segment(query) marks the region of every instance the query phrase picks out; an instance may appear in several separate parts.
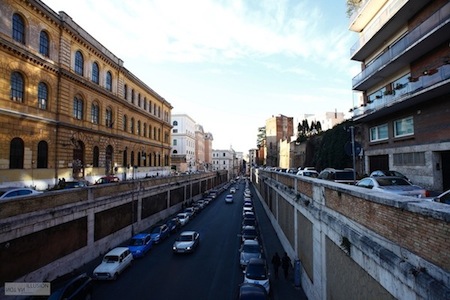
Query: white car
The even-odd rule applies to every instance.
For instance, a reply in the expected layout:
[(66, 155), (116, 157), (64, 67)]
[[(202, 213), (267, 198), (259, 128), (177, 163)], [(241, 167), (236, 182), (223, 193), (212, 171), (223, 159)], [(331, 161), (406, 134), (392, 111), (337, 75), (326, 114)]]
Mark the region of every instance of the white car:
[(0, 200), (14, 199), (16, 198), (40, 194), (42, 193), (41, 191), (37, 191), (33, 189), (29, 188), (8, 187), (2, 187), (4, 188), (0, 188)]
[(195, 231), (184, 231), (178, 236), (173, 245), (173, 252), (176, 253), (186, 253), (193, 252), (199, 244), (200, 242), (199, 233)]
[(233, 196), (232, 194), (228, 194), (225, 199), (225, 203), (233, 203)]
[(180, 213), (176, 215), (179, 220), (181, 225), (182, 226), (186, 225), (189, 221), (190, 218), (188, 213)]
[(119, 274), (123, 272), (128, 266), (130, 266), (133, 260), (133, 256), (129, 248), (125, 247), (117, 247), (107, 253), (104, 257), (100, 265), (96, 267), (93, 273), (93, 278), (101, 280), (116, 280)]
[(236, 188), (235, 187), (231, 187), (230, 189), (230, 193), (236, 193)]

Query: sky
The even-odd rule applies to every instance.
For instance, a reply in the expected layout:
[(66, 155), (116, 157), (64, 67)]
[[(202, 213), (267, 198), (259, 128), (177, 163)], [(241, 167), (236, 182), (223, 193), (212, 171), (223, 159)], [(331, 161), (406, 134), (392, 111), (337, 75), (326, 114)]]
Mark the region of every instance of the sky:
[(105, 47), (123, 61), (126, 68), (170, 103), (173, 107), (172, 114), (187, 114), (213, 136), (213, 150), (224, 150), (232, 148), (236, 151), (245, 153), (256, 147), (258, 128), (264, 126), (267, 119), (280, 114), (294, 118), (294, 128), (305, 114), (318, 114), (333, 111), (347, 113), (354, 106), (351, 79), (360, 72), (359, 64), (350, 60), (350, 49), (357, 39), (357, 34), (349, 31), (345, 0), (114, 0), (42, 0), (55, 12), (64, 11), (80, 26)]

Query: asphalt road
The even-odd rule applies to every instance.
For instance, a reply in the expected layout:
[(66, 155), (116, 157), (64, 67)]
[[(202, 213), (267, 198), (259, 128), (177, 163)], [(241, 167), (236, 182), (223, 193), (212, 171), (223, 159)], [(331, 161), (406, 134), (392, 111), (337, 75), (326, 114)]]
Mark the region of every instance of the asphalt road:
[(154, 247), (144, 258), (135, 260), (132, 266), (119, 276), (118, 280), (113, 282), (95, 282), (93, 299), (162, 299), (166, 300), (175, 299), (212, 299), (217, 300), (224, 299), (228, 300), (236, 297), (237, 287), (243, 280), (243, 275), (239, 265), (239, 254), (240, 240), (239, 233), (241, 228), (242, 208), (244, 185), (242, 184), (235, 195), (235, 202), (227, 205), (224, 200), (226, 191), (211, 203), (181, 230), (197, 230), (200, 234), (200, 245), (193, 254), (172, 254), (172, 245), (176, 236), (174, 234)]

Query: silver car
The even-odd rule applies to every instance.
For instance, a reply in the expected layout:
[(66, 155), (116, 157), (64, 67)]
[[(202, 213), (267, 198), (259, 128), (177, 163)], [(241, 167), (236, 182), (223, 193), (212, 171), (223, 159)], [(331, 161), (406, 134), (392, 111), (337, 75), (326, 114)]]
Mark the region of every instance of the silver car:
[(391, 176), (386, 176), (382, 177), (368, 177), (363, 179), (356, 183), (356, 186), (383, 192), (397, 194), (395, 195), (410, 196), (421, 198), (427, 197), (429, 192), (425, 189), (421, 187), (412, 184), (407, 180), (403, 178), (399, 177)]
[(195, 231), (184, 231), (178, 236), (173, 245), (173, 252), (176, 253), (189, 253), (194, 251), (199, 244), (200, 242), (199, 233)]
[(256, 240), (245, 240), (242, 244), (240, 250), (240, 266), (243, 268), (247, 265), (251, 258), (261, 258), (262, 256), (262, 251), (259, 242)]

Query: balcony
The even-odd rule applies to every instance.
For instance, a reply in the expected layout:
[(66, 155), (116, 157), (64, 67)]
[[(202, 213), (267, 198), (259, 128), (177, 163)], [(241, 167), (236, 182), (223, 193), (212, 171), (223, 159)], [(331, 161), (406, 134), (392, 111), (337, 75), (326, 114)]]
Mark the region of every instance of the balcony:
[[(350, 56), (352, 60), (362, 61), (372, 53), (390, 37), (400, 30), (411, 18), (428, 3), (422, 0), (398, 0), (392, 1), (379, 12), (375, 13), (379, 15), (372, 20), (374, 9), (373, 1), (370, 0), (361, 5), (361, 10), (352, 15), (350, 30), (360, 32), (360, 37), (351, 48), (350, 52)], [(362, 13), (364, 16), (357, 15)], [(365, 7), (371, 7), (371, 10)]]
[(393, 73), (408, 65), (413, 61), (422, 56), (442, 43), (450, 38), (450, 2), (426, 20), (399, 40), (394, 44), (390, 45), (388, 49), (381, 55), (365, 67), (363, 71), (353, 78), (352, 82), (354, 90), (364, 91), (380, 82)]
[(394, 87), (392, 94), (384, 95), (363, 107), (357, 108), (353, 110), (353, 119), (356, 121), (368, 121), (400, 110), (425, 101), (450, 93), (450, 64), (446, 64), (426, 75), (420, 77), (415, 81), (407, 83), (406, 86)]

